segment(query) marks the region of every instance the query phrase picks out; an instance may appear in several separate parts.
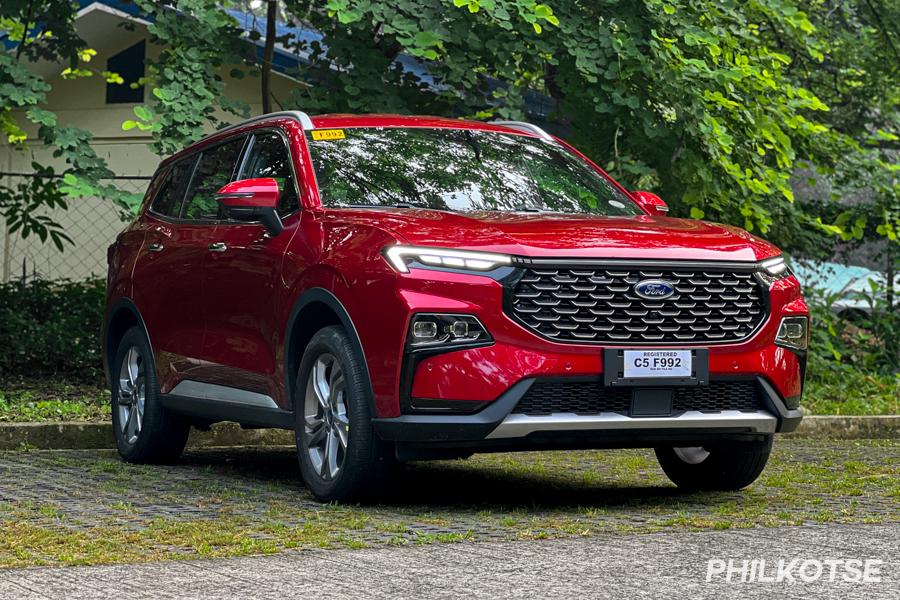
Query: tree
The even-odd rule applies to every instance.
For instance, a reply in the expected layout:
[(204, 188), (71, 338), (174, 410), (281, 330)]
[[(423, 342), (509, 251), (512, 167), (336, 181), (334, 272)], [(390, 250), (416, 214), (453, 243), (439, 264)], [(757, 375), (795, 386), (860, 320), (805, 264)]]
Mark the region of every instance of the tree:
[(61, 181), (54, 178), (51, 168), (34, 163), (35, 173), (42, 174), (31, 184), (0, 188), (0, 212), (11, 231), (19, 231), (25, 238), (33, 232), (43, 240), (49, 239), (62, 251), (63, 243), (70, 241), (53, 218), (39, 215), (41, 208), (66, 207), (61, 194), (74, 198), (89, 196), (101, 196), (109, 199), (126, 209), (132, 209), (141, 198), (101, 181), (113, 174), (88, 144), (92, 134), (80, 128), (59, 126), (55, 114), (43, 108), (50, 85), (30, 68), (38, 59), (69, 64), (61, 76), (69, 78), (99, 76), (111, 79), (115, 74), (96, 71), (86, 67), (95, 52), (87, 47), (74, 30), (74, 5), (66, 0), (5, 0), (0, 6), (0, 28), (14, 45), (14, 50), (0, 53), (0, 130), (12, 146), (23, 144), (27, 135), (12, 114), (14, 110), (24, 111), (25, 118), (38, 127), (38, 137), (46, 146), (54, 148), (53, 156), (62, 159), (66, 165)]
[[(739, 224), (790, 248), (807, 247), (810, 238), (830, 233), (849, 238), (880, 236), (896, 242), (899, 225), (897, 165), (892, 156), (898, 141), (897, 3), (884, 0), (591, 0), (553, 0), (549, 5), (531, 0), (275, 0), (265, 3), (267, 16), (278, 13), (290, 24), (312, 25), (323, 37), (311, 42), (274, 36), (274, 18), (268, 18), (262, 66), (232, 19), (212, 0), (135, 1), (152, 19), (151, 31), (164, 50), (147, 75), (154, 96), (125, 126), (152, 130), (157, 151), (165, 155), (196, 139), (218, 109), (245, 115), (248, 108), (225, 97), (220, 72), (231, 65), (260, 70), (264, 107), (270, 98), (267, 83), (275, 42), (309, 57), (296, 76), (313, 84), (299, 89), (280, 104), (312, 111), (427, 113), (480, 118), (525, 118), (525, 95), (539, 93), (553, 101), (550, 119), (558, 130), (630, 187), (655, 189), (672, 205), (675, 213)], [(793, 202), (792, 178), (801, 167), (830, 180), (836, 193), (856, 187), (874, 189), (878, 200), (875, 205), (849, 209), (829, 198), (816, 214)], [(57, 56), (77, 57), (78, 42), (71, 34), (71, 7), (54, 1), (61, 37), (38, 45)], [(22, 102), (37, 108), (45, 83), (8, 55), (1, 76), (31, 92)], [(3, 3), (8, 31), (29, 21), (26, 2)], [(427, 74), (410, 68), (410, 55), (427, 67)], [(51, 121), (51, 116), (34, 111), (32, 118)]]

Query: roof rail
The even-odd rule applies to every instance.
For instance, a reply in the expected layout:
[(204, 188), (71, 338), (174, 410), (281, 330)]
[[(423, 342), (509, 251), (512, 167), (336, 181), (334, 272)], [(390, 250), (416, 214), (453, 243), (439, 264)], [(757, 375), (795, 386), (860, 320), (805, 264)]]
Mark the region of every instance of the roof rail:
[(210, 136), (233, 130), (240, 127), (257, 122), (274, 118), (291, 118), (299, 122), (301, 126), (304, 130), (310, 130), (315, 129), (313, 122), (307, 113), (299, 111), (280, 111), (257, 116), (245, 120), (228, 126), (210, 133)]
[(552, 141), (554, 140), (553, 136), (538, 126), (524, 121), (514, 121), (497, 120), (489, 122), (490, 124), (504, 126), (510, 128), (532, 133), (547, 141)]

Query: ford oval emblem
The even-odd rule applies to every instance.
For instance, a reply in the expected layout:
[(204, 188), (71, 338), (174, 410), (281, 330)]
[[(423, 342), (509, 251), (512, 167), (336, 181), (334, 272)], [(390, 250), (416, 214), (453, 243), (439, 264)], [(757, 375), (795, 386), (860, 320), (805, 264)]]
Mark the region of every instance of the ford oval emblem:
[(658, 300), (669, 298), (676, 292), (673, 284), (663, 280), (643, 280), (634, 285), (634, 293), (638, 296), (645, 299)]

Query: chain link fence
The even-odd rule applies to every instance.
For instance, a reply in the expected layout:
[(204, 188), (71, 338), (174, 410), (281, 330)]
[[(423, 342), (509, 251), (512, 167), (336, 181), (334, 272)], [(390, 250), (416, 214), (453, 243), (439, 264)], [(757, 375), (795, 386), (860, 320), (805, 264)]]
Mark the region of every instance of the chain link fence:
[[(73, 240), (61, 252), (50, 242), (43, 243), (35, 234), (24, 239), (19, 232), (10, 233), (7, 224), (0, 218), (0, 252), (2, 263), (1, 282), (7, 282), (14, 279), (79, 280), (106, 276), (106, 250), (133, 217), (111, 202), (100, 198), (87, 197), (68, 199), (68, 209), (56, 209), (45, 213), (53, 220), (60, 224), (64, 232)], [(109, 182), (128, 192), (143, 194), (148, 186), (150, 177), (142, 176), (118, 176), (103, 181)], [(0, 172), (0, 187), (15, 189), (20, 184), (36, 177), (35, 173)]]

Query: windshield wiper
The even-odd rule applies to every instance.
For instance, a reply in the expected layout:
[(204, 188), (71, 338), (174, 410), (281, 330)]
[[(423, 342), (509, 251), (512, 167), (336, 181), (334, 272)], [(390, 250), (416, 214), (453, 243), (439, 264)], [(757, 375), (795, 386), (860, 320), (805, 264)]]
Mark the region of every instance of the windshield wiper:
[(538, 213), (545, 212), (544, 209), (539, 208), (531, 206), (526, 206), (522, 205), (520, 206), (516, 206), (511, 209), (514, 212), (525, 212)]

